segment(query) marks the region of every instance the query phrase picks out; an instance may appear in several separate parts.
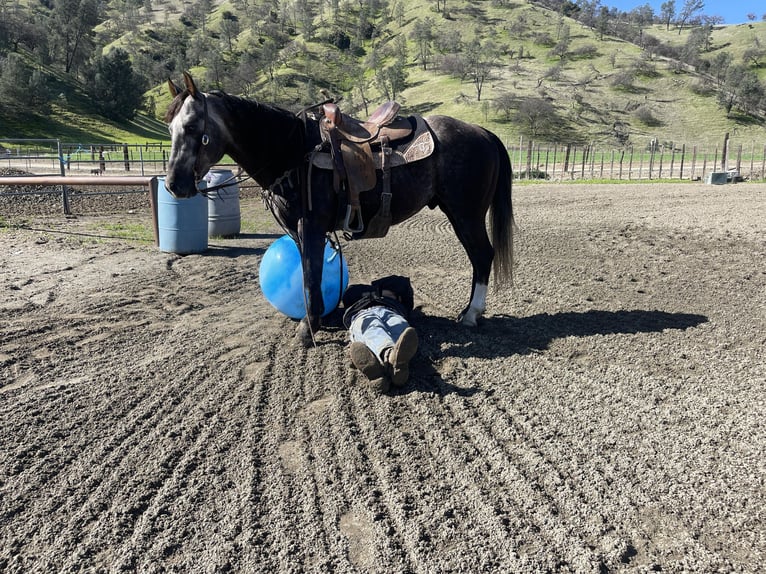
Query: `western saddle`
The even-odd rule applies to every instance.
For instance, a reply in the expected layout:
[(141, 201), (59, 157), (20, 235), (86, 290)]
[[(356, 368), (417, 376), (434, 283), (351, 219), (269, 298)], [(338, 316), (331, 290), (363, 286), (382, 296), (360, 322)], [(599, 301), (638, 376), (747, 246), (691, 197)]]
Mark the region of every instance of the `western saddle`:
[[(311, 163), (317, 167), (334, 170), (334, 187), (339, 194), (345, 186), (347, 198), (347, 205), (343, 228), (346, 233), (358, 238), (383, 237), (391, 226), (391, 169), (393, 165), (399, 165), (427, 157), (433, 150), (433, 141), (425, 122), (418, 116), (408, 118), (399, 116), (400, 104), (390, 101), (378, 107), (366, 122), (343, 114), (336, 103), (323, 103), (320, 123), (323, 140), (329, 143), (329, 153), (317, 153)], [(376, 168), (382, 171), (382, 189), (380, 205), (376, 214), (366, 225), (363, 220), (359, 197), (360, 193), (375, 188), (377, 181)], [(414, 153), (410, 148), (417, 141)], [(397, 155), (391, 159), (395, 150)]]

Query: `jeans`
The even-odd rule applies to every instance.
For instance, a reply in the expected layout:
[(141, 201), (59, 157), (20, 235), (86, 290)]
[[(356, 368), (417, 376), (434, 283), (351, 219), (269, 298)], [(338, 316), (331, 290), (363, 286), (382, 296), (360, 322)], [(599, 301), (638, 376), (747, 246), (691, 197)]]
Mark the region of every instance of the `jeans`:
[(403, 332), (410, 325), (402, 316), (383, 306), (374, 306), (363, 310), (355, 315), (349, 328), (349, 335), (352, 342), (358, 341), (362, 342), (375, 353), (379, 360), (383, 363), (385, 350), (393, 347)]

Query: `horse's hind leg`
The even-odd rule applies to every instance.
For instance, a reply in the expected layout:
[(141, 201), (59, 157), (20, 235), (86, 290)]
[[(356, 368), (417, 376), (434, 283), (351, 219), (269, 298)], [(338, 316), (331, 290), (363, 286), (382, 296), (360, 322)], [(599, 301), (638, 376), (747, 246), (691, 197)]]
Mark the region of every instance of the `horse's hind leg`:
[(475, 327), (478, 319), (485, 312), (489, 278), (494, 254), (494, 250), (488, 236), (483, 217), (478, 221), (469, 223), (464, 220), (455, 220), (451, 215), (447, 213), (455, 231), (468, 256), (473, 268), (471, 294), (468, 306), (458, 315), (458, 321), (466, 326)]
[(473, 327), (477, 326), (478, 318), (484, 314), (486, 307), (486, 296), (489, 285), (473, 280), (471, 298), (469, 304), (458, 316), (457, 321), (466, 326)]

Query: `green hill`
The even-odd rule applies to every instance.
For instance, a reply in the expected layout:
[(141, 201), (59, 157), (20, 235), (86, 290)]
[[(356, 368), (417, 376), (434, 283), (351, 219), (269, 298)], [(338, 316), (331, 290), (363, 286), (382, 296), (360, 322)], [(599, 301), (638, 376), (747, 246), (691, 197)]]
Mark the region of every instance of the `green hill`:
[[(116, 33), (121, 26), (109, 20), (99, 25), (96, 36), (106, 50), (117, 46), (129, 51), (136, 67), (153, 75), (157, 84), (145, 93), (153, 108), (125, 125), (102, 119), (95, 111), (81, 85), (61, 74), (50, 77), (54, 98), (49, 116), (15, 117), (0, 109), (0, 137), (55, 137), (70, 141), (111, 141), (142, 142), (168, 138), (160, 119), (170, 100), (162, 74), (180, 78), (180, 69), (168, 70), (169, 62), (186, 61), (202, 89), (218, 88), (294, 108), (323, 99), (321, 88), (342, 99), (343, 109), (359, 115), (387, 97), (380, 73), (401, 60), (404, 83), (394, 92), (404, 110), (451, 115), (486, 126), (509, 143), (524, 139), (642, 146), (650, 140), (705, 145), (717, 144), (727, 131), (746, 141), (762, 141), (766, 134), (764, 117), (724, 111), (712, 90), (700, 87), (710, 83), (711, 69), (699, 72), (656, 50), (646, 50), (605, 30), (590, 26), (534, 2), (450, 1), (447, 11), (436, 11), (433, 1), (416, 0), (405, 2), (341, 4), (350, 14), (334, 14), (326, 4), (309, 25), (296, 13), (267, 12), (263, 21), (244, 13), (242, 0), (221, 0), (208, 3), (207, 17), (195, 17), (186, 3), (167, 1), (144, 14), (144, 22), (125, 33)], [(766, 22), (715, 27), (710, 32), (710, 47), (699, 56), (711, 61), (719, 51), (729, 51), (734, 62), (741, 62), (745, 51), (754, 44), (766, 46)], [(477, 80), (476, 68), (459, 71), (446, 65), (450, 55), (444, 47), (451, 38), (464, 53), (476, 39), (478, 58), (487, 57), (489, 73)], [(693, 29), (678, 30), (657, 25), (644, 30), (667, 46), (685, 46)], [(434, 38), (426, 62), (420, 56), (417, 29), (430, 20)], [(375, 5), (379, 8), (366, 14), (369, 34), (354, 35), (354, 22), (363, 17), (358, 7)], [(766, 57), (762, 66), (752, 66), (763, 82), (766, 78)], [(349, 37), (349, 47), (337, 40)], [(173, 56), (183, 49), (184, 57)]]

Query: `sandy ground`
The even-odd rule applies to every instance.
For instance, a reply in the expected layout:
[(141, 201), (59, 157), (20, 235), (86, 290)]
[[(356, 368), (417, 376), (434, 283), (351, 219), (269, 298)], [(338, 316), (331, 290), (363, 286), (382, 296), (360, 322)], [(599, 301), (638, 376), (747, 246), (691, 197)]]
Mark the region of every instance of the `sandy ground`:
[(183, 257), (160, 252), (151, 242), (114, 238), (106, 223), (149, 223), (146, 209), (108, 215), (25, 217), (21, 228), (7, 212), (0, 234), (0, 571), (12, 573), (63, 572), (425, 573), (534, 572), (759, 572), (766, 561), (766, 226), (766, 185), (538, 185), (513, 190), (517, 221), (515, 286), (490, 292), (486, 319), (473, 331), (453, 322), (468, 299), (470, 273), (465, 256), (441, 212), (424, 211), (380, 240), (344, 244), (353, 283), (390, 273), (408, 274), (414, 282), (421, 347), (406, 388), (382, 395), (373, 391), (345, 357), (346, 335), (333, 315), (314, 348), (302, 349), (293, 337), (295, 323), (273, 311), (258, 289), (258, 262), (279, 231), (257, 199), (243, 200), (243, 220), (263, 219), (262, 228), (233, 239), (211, 239), (208, 253)]

